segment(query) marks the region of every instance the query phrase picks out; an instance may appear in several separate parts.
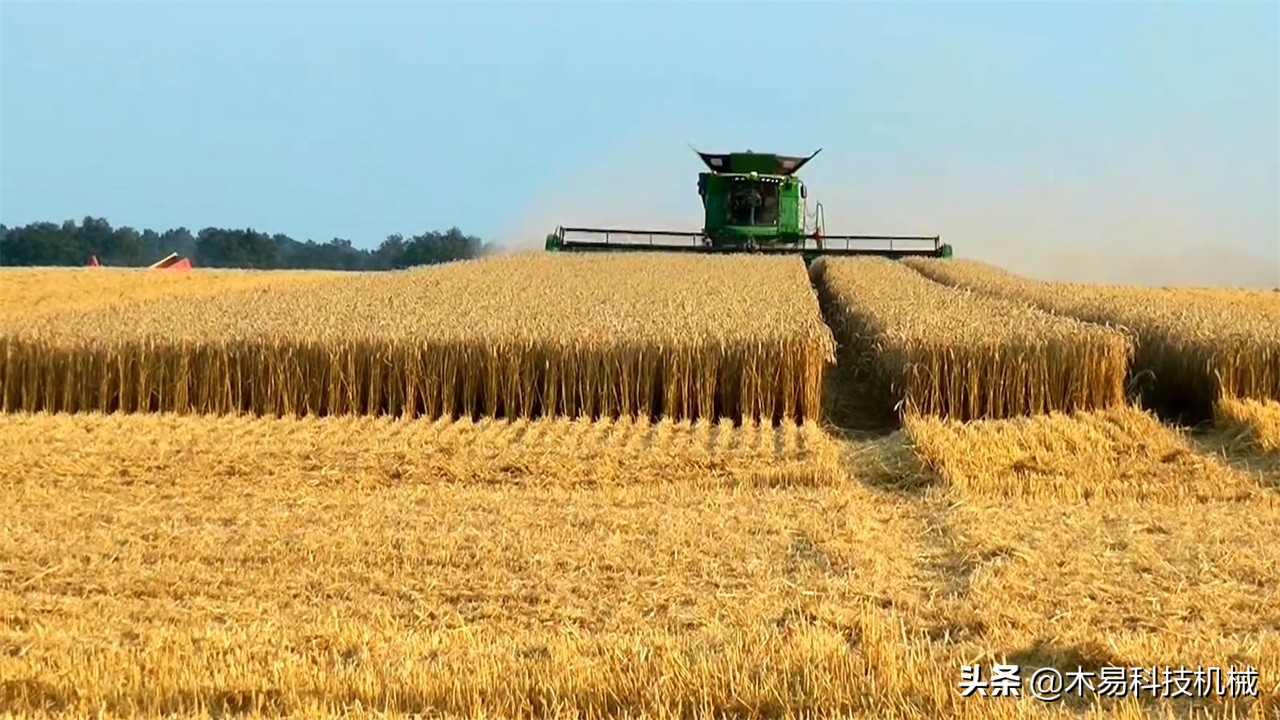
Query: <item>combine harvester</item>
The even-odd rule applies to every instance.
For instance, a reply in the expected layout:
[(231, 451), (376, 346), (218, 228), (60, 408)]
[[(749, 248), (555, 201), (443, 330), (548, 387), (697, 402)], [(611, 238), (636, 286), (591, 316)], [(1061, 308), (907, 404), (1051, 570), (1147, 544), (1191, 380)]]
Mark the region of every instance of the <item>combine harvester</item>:
[(825, 234), (823, 206), (817, 202), (811, 215), (807, 209), (807, 188), (795, 174), (822, 150), (805, 157), (748, 152), (723, 154), (703, 153), (695, 150), (710, 172), (699, 173), (698, 190), (706, 214), (702, 231), (648, 230), (604, 228), (560, 227), (546, 238), (545, 250), (561, 252), (656, 251), (718, 254), (739, 253), (802, 255), (807, 263), (821, 256), (879, 256), (897, 259), (908, 256), (950, 258), (953, 250), (937, 236), (834, 235)]

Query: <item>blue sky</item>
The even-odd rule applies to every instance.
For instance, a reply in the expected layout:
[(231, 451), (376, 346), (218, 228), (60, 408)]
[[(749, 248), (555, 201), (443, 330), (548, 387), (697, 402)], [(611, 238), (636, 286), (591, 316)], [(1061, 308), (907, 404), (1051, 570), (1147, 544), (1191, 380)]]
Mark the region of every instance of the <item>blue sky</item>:
[(1280, 58), (1277, 4), (731, 5), (162, 3), (5, 3), (0, 6), (0, 221), (10, 225), (93, 215), (138, 227), (247, 226), (321, 241), (338, 235), (370, 247), (389, 234), (452, 227), (514, 244), (534, 244), (558, 223), (640, 224), (697, 229), (701, 220), (695, 185), (699, 164), (685, 143), (709, 150), (824, 151), (805, 174), (814, 198), (824, 201), (830, 232), (939, 232), (965, 254), (1030, 272), (1100, 279), (1280, 283)]

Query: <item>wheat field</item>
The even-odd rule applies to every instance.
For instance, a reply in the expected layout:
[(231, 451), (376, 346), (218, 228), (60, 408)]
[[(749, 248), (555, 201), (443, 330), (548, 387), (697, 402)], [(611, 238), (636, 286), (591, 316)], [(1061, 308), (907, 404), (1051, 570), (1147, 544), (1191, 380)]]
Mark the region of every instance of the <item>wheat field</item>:
[(6, 410), (236, 412), (272, 415), (364, 413), (415, 416), (539, 416), (812, 419), (819, 415), (823, 374), (833, 358), (833, 344), (799, 258), (646, 256), (578, 256), (529, 253), (393, 273), (348, 274), (332, 282), (307, 287), (271, 286), (204, 297), (115, 305), (0, 324), (0, 381)]
[[(1280, 307), (1280, 287), (1269, 290), (1262, 289), (1166, 286), (1159, 289), (1184, 297), (1193, 297), (1216, 301), (1231, 303), (1245, 308), (1254, 309), (1261, 308), (1274, 311)], [(1110, 286), (1114, 288), (1122, 286)]]
[(188, 298), (192, 296), (210, 296), (256, 287), (282, 287), (317, 283), (341, 277), (343, 273), (326, 271), (274, 271), (199, 269), (183, 272), (127, 268), (30, 268), (0, 267), (0, 321), (9, 318), (20, 321), (37, 315), (62, 312), (80, 312), (129, 301), (165, 298)]
[[(1273, 720), (1280, 712), (1280, 457), (1267, 444), (1276, 403), (1220, 398), (1214, 428), (1178, 429), (1113, 394), (1130, 346), (1125, 333), (938, 284), (898, 265), (862, 264), (820, 303), (801, 264), (729, 259), (561, 262), (518, 256), (403, 273), (343, 275), (303, 287), (292, 282), (86, 302), (0, 320), (0, 342), (39, 338), (46, 348), (117, 347), (121, 387), (144, 388), (132, 410), (158, 409), (157, 350), (277, 338), (328, 347), (425, 336), (496, 344), (492, 358), (554, 347), (588, 418), (529, 412), (502, 419), (507, 399), (550, 391), (545, 375), (472, 378), (472, 413), (389, 412), (393, 402), (343, 405), (232, 407), (233, 413), (99, 412), (0, 412), (0, 717), (66, 717), (817, 718), (1133, 720), (1187, 718)], [(962, 698), (956, 689), (961, 663), (1048, 667), (1252, 665), (1261, 672), (1258, 699), (1042, 703), (1032, 698)], [(909, 359), (972, 358), (950, 368), (966, 380), (924, 387), (969, 410), (1000, 407), (1012, 417), (972, 420), (983, 412), (921, 413), (918, 403), (904, 405), (900, 428), (852, 434), (809, 411), (831, 402), (816, 389), (832, 351), (823, 311), (843, 343), (862, 342), (857, 359), (899, 379)], [(333, 378), (278, 350), (269, 363), (238, 370), (281, 398)], [(632, 355), (662, 368), (650, 376), (564, 359), (572, 348)], [(653, 383), (651, 412), (622, 413), (621, 389)], [(83, 370), (36, 356), (70, 391)], [(338, 377), (377, 376), (376, 364), (334, 365)], [(1250, 308), (1268, 299), (1224, 292), (1216, 301)], [(1016, 326), (1041, 332), (1035, 343), (1014, 343)], [(711, 401), (698, 394), (716, 364)], [(681, 377), (661, 358), (686, 357)], [(1077, 384), (1098, 376), (1096, 393)]]
[(907, 411), (958, 418), (998, 418), (1042, 412), (1084, 410), (1114, 406), (1124, 401), (1124, 380), (1131, 349), (1122, 333), (1040, 312), (1011, 303), (939, 285), (892, 261), (880, 259), (821, 259), (811, 267), (815, 283), (831, 310), (838, 338), (870, 359), (891, 402), (900, 403)]
[(1223, 396), (1280, 399), (1280, 293), (1264, 291), (1149, 288), (1043, 282), (1024, 278), (980, 262), (909, 259), (903, 262), (936, 281), (1027, 304), (1046, 311), (1124, 330), (1138, 345), (1133, 367), (1146, 403), (1158, 409), (1201, 416), (1210, 415), (1214, 401)]
[[(1269, 539), (1280, 516), (1276, 494), (1220, 459), (1200, 457), (1171, 430), (1147, 427), (1123, 410), (1075, 421), (1053, 416), (981, 424), (980, 436), (955, 443), (965, 425), (933, 418), (886, 437), (845, 445), (838, 479), (726, 477), (707, 483), (677, 462), (645, 467), (643, 477), (594, 467), (565, 421), (539, 438), (497, 431), (495, 422), (450, 430), (444, 424), (377, 418), (274, 419), (155, 415), (8, 415), (0, 419), (0, 703), (17, 715), (203, 716), (224, 714), (324, 716), (355, 712), (521, 717), (1061, 717), (1061, 706), (960, 698), (953, 689), (960, 663), (1014, 657), (1025, 663), (1251, 663), (1276, 678), (1279, 550)], [(1110, 493), (1011, 493), (1020, 476), (1010, 455), (1051, 446), (1035, 436), (1073, 437), (1086, 448), (1072, 481)], [(1277, 707), (1277, 687), (1266, 686), (1256, 704), (1206, 704), (1207, 717), (1268, 717)], [(475, 475), (426, 450), (456, 434), (475, 433), (465, 448)], [(767, 454), (770, 443), (745, 439), (724, 452), (723, 467)], [(1155, 468), (1163, 468), (1153, 492), (1115, 493)], [(1095, 709), (1098, 717), (1147, 717), (1140, 707), (1120, 703)], [(1092, 443), (1098, 422), (1121, 425), (1106, 444)], [(680, 448), (687, 439), (675, 433), (650, 446)], [(552, 470), (570, 463), (592, 478)], [(588, 435), (607, 425), (579, 422)]]

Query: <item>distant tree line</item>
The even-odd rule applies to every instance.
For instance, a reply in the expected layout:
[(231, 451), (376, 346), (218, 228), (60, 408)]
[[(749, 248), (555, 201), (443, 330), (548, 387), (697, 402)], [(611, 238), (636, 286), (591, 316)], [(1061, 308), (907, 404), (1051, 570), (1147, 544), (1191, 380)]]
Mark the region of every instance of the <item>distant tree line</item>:
[(442, 232), (434, 231), (408, 237), (398, 234), (389, 235), (375, 250), (355, 248), (349, 239), (335, 238), (326, 242), (299, 241), (283, 234), (269, 234), (250, 229), (205, 228), (194, 234), (184, 227), (161, 232), (124, 227), (114, 228), (103, 218), (85, 217), (82, 222), (38, 222), (10, 229), (0, 224), (0, 266), (85, 266), (93, 255), (105, 266), (147, 266), (174, 252), (187, 257), (198, 267), (277, 269), (388, 270), (478, 257), (492, 250), (494, 246), (455, 228)]

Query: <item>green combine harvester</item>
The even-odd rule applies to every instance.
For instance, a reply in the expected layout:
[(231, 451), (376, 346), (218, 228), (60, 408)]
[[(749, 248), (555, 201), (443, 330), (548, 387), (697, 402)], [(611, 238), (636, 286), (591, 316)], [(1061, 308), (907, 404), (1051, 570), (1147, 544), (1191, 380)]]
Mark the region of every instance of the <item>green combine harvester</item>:
[(895, 259), (909, 256), (950, 258), (953, 250), (934, 236), (826, 235), (822, 205), (816, 202), (812, 214), (807, 209), (807, 188), (795, 174), (822, 150), (805, 157), (748, 152), (724, 154), (701, 153), (695, 150), (709, 171), (699, 173), (698, 190), (706, 214), (702, 231), (644, 230), (607, 228), (560, 227), (546, 238), (546, 250), (561, 252), (623, 252), (646, 251), (708, 253), (800, 254), (807, 263), (820, 256), (881, 256)]

